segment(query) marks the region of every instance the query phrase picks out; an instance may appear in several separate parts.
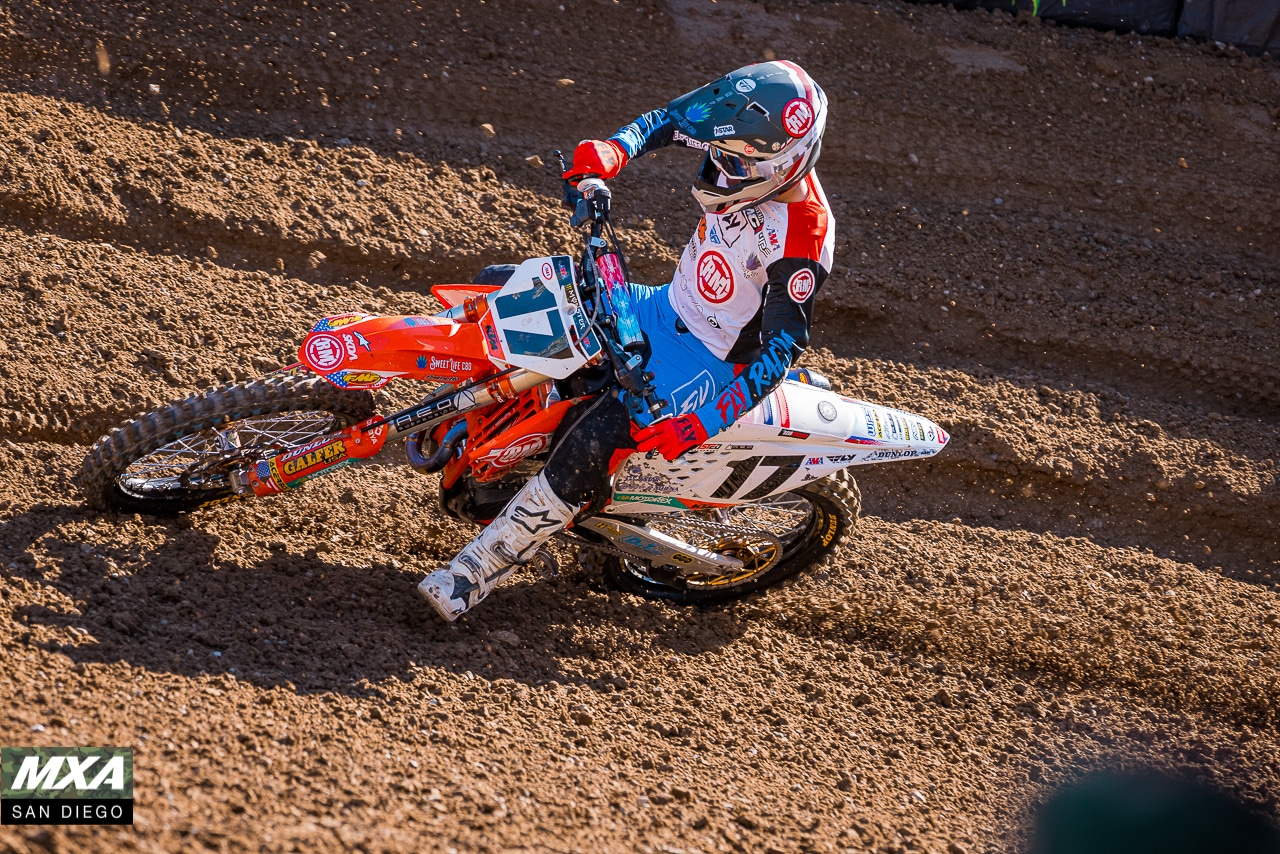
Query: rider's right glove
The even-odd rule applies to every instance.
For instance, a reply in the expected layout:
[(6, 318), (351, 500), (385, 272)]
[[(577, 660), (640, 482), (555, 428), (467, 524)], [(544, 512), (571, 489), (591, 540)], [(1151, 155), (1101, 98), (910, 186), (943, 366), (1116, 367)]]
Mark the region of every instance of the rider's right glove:
[(708, 440), (708, 434), (700, 418), (694, 413), (663, 419), (632, 433), (640, 451), (647, 452), (657, 450), (666, 460), (671, 461), (688, 450)]
[(609, 179), (614, 178), (628, 161), (628, 155), (619, 143), (613, 140), (584, 140), (579, 143), (574, 152), (572, 165), (561, 177), (575, 182), (589, 175)]

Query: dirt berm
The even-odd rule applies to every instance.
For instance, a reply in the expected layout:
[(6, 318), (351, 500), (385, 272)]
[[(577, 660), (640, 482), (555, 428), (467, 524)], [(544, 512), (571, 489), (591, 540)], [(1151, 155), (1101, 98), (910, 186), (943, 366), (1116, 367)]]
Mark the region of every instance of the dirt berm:
[[(1011, 851), (1026, 846), (1028, 817), (1055, 789), (1099, 767), (1150, 765), (1190, 773), (1274, 822), (1279, 807), (1280, 459), (1280, 65), (1207, 44), (1050, 27), (1032, 19), (896, 3), (606, 2), (161, 2), (63, 3), (27, 0), (0, 6), (0, 736), (5, 745), (123, 745), (135, 748), (137, 819), (133, 828), (3, 827), (0, 848), (22, 852), (145, 851)], [(831, 95), (832, 115), (818, 170), (837, 214), (836, 270), (821, 292), (809, 361), (845, 393), (926, 414), (955, 437), (939, 458), (859, 469), (866, 514), (855, 535), (826, 566), (762, 598), (724, 610), (684, 610), (608, 592), (593, 574), (567, 563), (557, 577), (520, 576), (456, 626), (443, 625), (412, 595), (415, 583), (471, 535), (435, 508), (436, 480), (413, 474), (393, 452), (277, 500), (227, 504), (169, 521), (85, 510), (71, 480), (90, 444), (109, 427), (173, 398), (287, 364), (315, 318), (349, 308), (393, 314), (431, 310), (428, 285), (573, 246), (549, 152), (600, 135), (733, 67), (770, 56), (799, 60)], [(698, 217), (688, 191), (696, 154), (669, 150), (631, 164), (615, 183), (615, 207), (639, 278), (662, 283)]]

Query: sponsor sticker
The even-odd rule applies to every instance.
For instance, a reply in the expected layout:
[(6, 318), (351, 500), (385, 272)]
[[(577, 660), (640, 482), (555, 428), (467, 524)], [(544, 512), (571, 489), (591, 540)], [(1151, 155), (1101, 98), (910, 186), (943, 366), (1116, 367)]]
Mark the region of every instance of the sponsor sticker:
[(334, 330), (363, 320), (366, 316), (362, 314), (344, 314), (327, 317), (318, 322), (313, 330), (318, 332)]
[(428, 360), (428, 370), (435, 372), (441, 372), (456, 375), (462, 373), (470, 373), (474, 364), (468, 360), (463, 360), (452, 358), (441, 358), (431, 355)]
[(802, 304), (813, 294), (815, 287), (815, 277), (811, 269), (805, 268), (794, 273), (788, 281), (787, 289), (790, 297), (794, 302)]
[(709, 143), (700, 141), (686, 135), (678, 130), (675, 130), (673, 138), (675, 142), (683, 144), (685, 147), (703, 150), (707, 150), (711, 147)]
[(684, 109), (684, 117), (687, 122), (692, 123), (698, 123), (707, 120), (710, 116), (711, 111), (709, 105), (701, 102), (695, 102)]
[(936, 451), (932, 449), (895, 449), (891, 450), (883, 450), (872, 452), (866, 457), (867, 461), (893, 460), (927, 456), (933, 455)]
[(737, 81), (734, 88), (740, 93), (745, 94), (752, 92), (756, 87), (756, 82), (750, 78), (744, 78)]
[(783, 127), (790, 136), (797, 138), (804, 136), (812, 128), (815, 118), (813, 109), (809, 101), (803, 98), (795, 98), (788, 102), (782, 112)]
[(729, 136), (735, 134), (735, 127), (732, 125), (719, 125), (714, 127), (713, 133), (717, 137)]
[(535, 434), (519, 438), (510, 444), (503, 447), (492, 450), (482, 458), (482, 462), (488, 462), (495, 468), (506, 468), (526, 458), (542, 451), (550, 447), (552, 433)]
[(543, 279), (549, 282), (555, 281), (554, 276), (554, 270), (549, 262), (543, 262), (541, 269), (541, 274)]
[(318, 445), (314, 443), (289, 453), (280, 458), (280, 468), (283, 474), (290, 477), (306, 472), (315, 467), (326, 467), (330, 464), (347, 457), (347, 449), (343, 439), (335, 439)]
[(321, 371), (326, 371), (339, 365), (345, 360), (342, 342), (336, 336), (325, 334), (311, 336), (306, 345), (306, 354), (307, 360), (312, 366)]
[(709, 302), (720, 305), (733, 296), (734, 285), (732, 268), (723, 255), (713, 250), (703, 253), (698, 263), (697, 274), (697, 285), (700, 295)]

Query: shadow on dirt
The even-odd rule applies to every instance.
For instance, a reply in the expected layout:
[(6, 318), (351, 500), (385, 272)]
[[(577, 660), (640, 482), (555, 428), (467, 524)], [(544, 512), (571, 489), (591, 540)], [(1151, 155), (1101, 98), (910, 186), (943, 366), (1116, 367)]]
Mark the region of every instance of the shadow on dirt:
[[(4, 575), (54, 590), (74, 601), (74, 607), (19, 605), (13, 616), (32, 627), (53, 629), (58, 639), (35, 641), (78, 662), (117, 662), (187, 677), (225, 673), (262, 687), (283, 687), (302, 693), (330, 692), (362, 697), (377, 691), (369, 686), (393, 677), (410, 682), (420, 666), (530, 684), (607, 682), (609, 660), (629, 656), (637, 632), (650, 644), (689, 656), (721, 647), (746, 630), (734, 612), (677, 611), (667, 606), (600, 592), (596, 579), (568, 576), (514, 581), (457, 624), (443, 624), (414, 593), (419, 576), (378, 561), (359, 566), (321, 559), (312, 548), (305, 555), (275, 550), (254, 563), (221, 558), (218, 537), (193, 528), (187, 519), (149, 523), (150, 545), (89, 546), (61, 537), (56, 527), (64, 522), (111, 519), (76, 507), (41, 505), (20, 514), (5, 525), (19, 558), (3, 569)], [(26, 548), (42, 555), (38, 569)]]

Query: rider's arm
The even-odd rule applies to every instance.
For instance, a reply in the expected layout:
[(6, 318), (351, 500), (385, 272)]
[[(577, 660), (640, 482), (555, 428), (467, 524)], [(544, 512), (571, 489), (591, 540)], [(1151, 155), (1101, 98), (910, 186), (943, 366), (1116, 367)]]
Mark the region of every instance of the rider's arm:
[(572, 167), (564, 174), (568, 179), (590, 174), (598, 175), (607, 179), (616, 176), (623, 166), (633, 158), (677, 142), (689, 147), (702, 148), (707, 146), (679, 133), (666, 108), (660, 108), (646, 113), (624, 126), (606, 140), (583, 140), (575, 149)]
[[(640, 451), (657, 451), (670, 460), (722, 431), (753, 407), (777, 387), (807, 345), (810, 320), (817, 290), (827, 273), (816, 260), (799, 258), (782, 258), (769, 266), (758, 330), (759, 348), (744, 358), (743, 368), (734, 381), (706, 404), (692, 413), (660, 420), (636, 432), (634, 436)], [(745, 327), (742, 334), (749, 336), (753, 333)]]
[(710, 437), (727, 427), (776, 388), (808, 344), (810, 323), (817, 290), (826, 277), (826, 272), (816, 260), (799, 258), (782, 258), (770, 265), (767, 271), (769, 278), (764, 291), (759, 330), (760, 347), (744, 359), (744, 366), (735, 381), (695, 412)]

